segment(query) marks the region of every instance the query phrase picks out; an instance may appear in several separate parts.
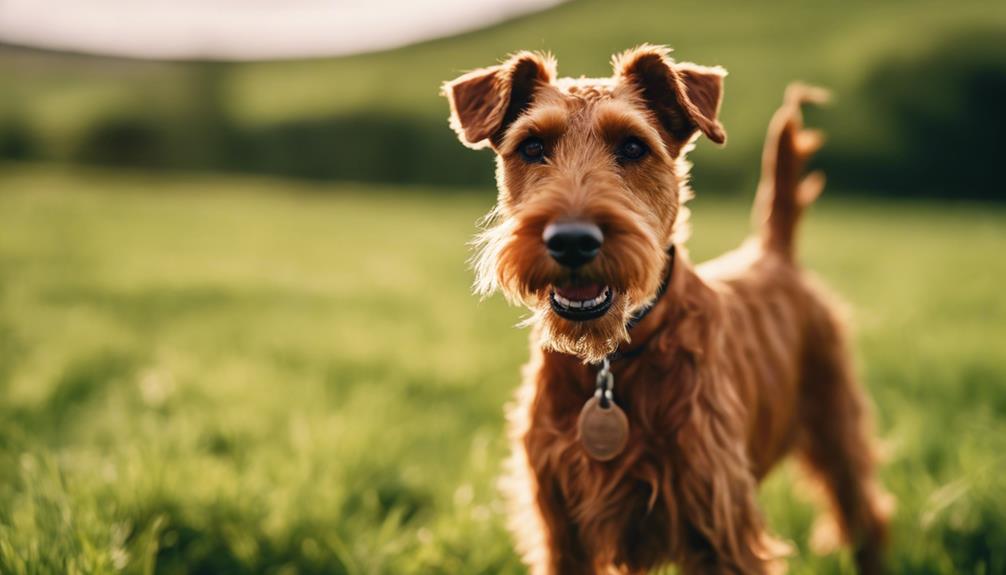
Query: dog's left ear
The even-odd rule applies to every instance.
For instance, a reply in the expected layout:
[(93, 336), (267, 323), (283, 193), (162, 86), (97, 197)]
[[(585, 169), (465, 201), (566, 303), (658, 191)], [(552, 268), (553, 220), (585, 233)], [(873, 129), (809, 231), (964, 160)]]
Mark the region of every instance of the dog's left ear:
[(616, 78), (635, 87), (671, 137), (680, 146), (688, 142), (698, 129), (716, 144), (723, 144), (726, 139), (726, 133), (718, 117), (723, 91), (723, 79), (727, 72), (721, 67), (708, 67), (687, 63), (676, 63), (668, 56), (669, 48), (645, 45), (614, 57), (614, 63)]
[(462, 143), (473, 148), (482, 148), (488, 144), (495, 145), (505, 130), (530, 104), (536, 90), (539, 86), (551, 83), (555, 75), (555, 62), (550, 56), (528, 52), (520, 52), (513, 55), (502, 64), (472, 71), (443, 85), (443, 93), (449, 101), (451, 113), (450, 122)]

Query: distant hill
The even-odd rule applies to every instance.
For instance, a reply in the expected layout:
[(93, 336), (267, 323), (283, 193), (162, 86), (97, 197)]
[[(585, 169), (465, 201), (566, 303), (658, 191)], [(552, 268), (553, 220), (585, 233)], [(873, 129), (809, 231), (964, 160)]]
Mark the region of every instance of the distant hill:
[[(832, 136), (821, 160), (835, 187), (879, 193), (1003, 197), (992, 182), (989, 157), (996, 148), (989, 134), (1002, 133), (1002, 78), (1006, 78), (1006, 4), (1000, 1), (942, 2), (808, 2), (789, 0), (767, 4), (698, 1), (615, 3), (593, 0), (571, 3), (479, 31), (389, 51), (343, 58), (248, 63), (148, 62), (0, 48), (0, 74), (9, 79), (0, 93), (0, 156), (21, 159), (189, 169), (258, 172), (306, 178), (406, 182), (483, 187), (490, 182), (490, 154), (462, 151), (446, 126), (446, 105), (438, 94), (440, 83), (466, 70), (490, 64), (516, 48), (550, 50), (558, 57), (560, 75), (609, 75), (609, 55), (642, 42), (670, 44), (677, 59), (722, 65), (730, 71), (722, 117), (729, 133), (729, 145), (722, 151), (704, 141), (695, 153), (697, 189), (749, 189), (756, 176), (757, 158), (765, 125), (789, 80), (798, 79), (827, 86), (837, 94), (835, 105), (810, 117)], [(943, 153), (951, 154), (953, 165), (938, 166)]]

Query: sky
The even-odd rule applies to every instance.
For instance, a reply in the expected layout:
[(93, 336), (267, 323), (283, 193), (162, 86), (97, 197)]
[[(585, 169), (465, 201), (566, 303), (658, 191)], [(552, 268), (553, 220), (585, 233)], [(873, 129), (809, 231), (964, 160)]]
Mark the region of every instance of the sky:
[(208, 58), (241, 60), (340, 55), (386, 49), (478, 28), (555, 4), (560, 0), (115, 0), (0, 0), (0, 42), (65, 50), (145, 58), (168, 59)]

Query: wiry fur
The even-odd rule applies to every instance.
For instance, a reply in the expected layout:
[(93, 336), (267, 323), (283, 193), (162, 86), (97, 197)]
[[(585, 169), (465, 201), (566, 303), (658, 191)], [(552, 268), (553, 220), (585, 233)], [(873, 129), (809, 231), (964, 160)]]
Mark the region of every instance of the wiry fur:
[[(514, 450), (504, 486), (512, 502), (511, 526), (525, 560), (537, 574), (642, 573), (674, 561), (686, 573), (764, 573), (779, 565), (782, 549), (768, 534), (755, 500), (757, 482), (787, 453), (795, 451), (824, 486), (843, 534), (855, 549), (861, 572), (881, 571), (887, 501), (875, 481), (866, 402), (854, 380), (843, 324), (830, 297), (795, 263), (793, 237), (799, 214), (824, 185), (820, 174), (802, 178), (804, 164), (820, 142), (818, 134), (802, 129), (799, 110), (802, 101), (822, 99), (819, 91), (799, 86), (791, 88), (768, 133), (757, 211), (762, 233), (738, 250), (695, 269), (683, 247), (687, 221), (686, 153), (699, 133), (721, 143), (726, 135), (717, 118), (724, 70), (672, 62), (666, 49), (645, 45), (615, 58), (612, 79), (555, 79), (553, 59), (522, 52), (501, 65), (473, 72), (445, 85), (455, 129), (468, 146), (490, 145), (497, 153), (498, 202), (477, 242), (477, 291), (497, 291), (532, 310), (532, 357), (509, 417)], [(604, 231), (601, 255), (574, 274), (612, 287), (617, 294), (611, 310), (599, 319), (575, 323), (552, 313), (547, 299), (552, 288), (575, 278), (547, 255), (541, 236), (546, 225), (562, 218), (588, 219)], [(613, 364), (616, 400), (631, 421), (626, 450), (608, 463), (591, 460), (578, 442), (576, 420), (582, 405), (592, 395), (597, 361), (615, 350), (636, 353)], [(611, 151), (629, 135), (644, 141), (651, 153), (639, 162), (620, 163)], [(545, 141), (547, 161), (528, 164), (516, 153), (520, 142), (532, 135)], [(677, 253), (666, 292), (654, 303), (668, 266), (667, 246), (674, 243)], [(650, 302), (655, 304), (647, 318), (629, 331), (625, 321)]]

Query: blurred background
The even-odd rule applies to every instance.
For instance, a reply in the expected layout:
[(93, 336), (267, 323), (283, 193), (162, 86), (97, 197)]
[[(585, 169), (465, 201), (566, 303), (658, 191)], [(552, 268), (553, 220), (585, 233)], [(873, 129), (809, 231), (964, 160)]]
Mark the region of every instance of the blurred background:
[[(898, 500), (891, 568), (898, 573), (1005, 573), (1006, 559), (1006, 190), (1001, 173), (1006, 123), (1006, 3), (995, 1), (664, 2), (437, 0), (427, 2), (311, 0), (2, 0), (0, 9), (0, 573), (522, 573), (506, 532), (495, 480), (506, 450), (502, 407), (512, 394), (527, 351), (520, 310), (471, 296), (467, 242), (494, 200), (492, 154), (463, 149), (449, 129), (439, 83), (519, 49), (552, 51), (563, 75), (608, 76), (610, 55), (644, 42), (669, 44), (676, 58), (729, 69), (722, 118), (730, 137), (725, 149), (701, 141), (695, 153), (692, 258), (702, 261), (736, 245), (746, 234), (763, 133), (788, 81), (799, 79), (831, 88), (836, 102), (807, 116), (830, 137), (817, 162), (830, 184), (802, 228), (802, 259), (847, 298), (854, 323), (860, 372), (872, 395), (886, 462), (882, 479)], [(794, 573), (851, 573), (849, 554), (815, 555), (809, 543), (816, 508), (798, 488), (799, 474), (787, 464), (767, 481), (760, 494), (772, 528), (795, 544)]]

